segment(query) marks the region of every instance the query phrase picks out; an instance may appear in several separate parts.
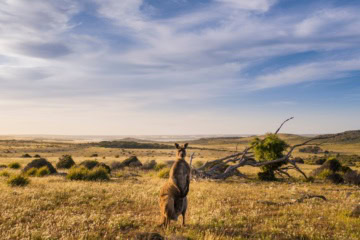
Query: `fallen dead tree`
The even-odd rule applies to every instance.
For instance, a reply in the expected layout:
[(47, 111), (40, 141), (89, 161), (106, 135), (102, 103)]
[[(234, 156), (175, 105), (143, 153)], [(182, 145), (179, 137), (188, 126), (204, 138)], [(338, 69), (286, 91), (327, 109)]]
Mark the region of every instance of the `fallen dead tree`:
[[(279, 163), (283, 163), (282, 167), (277, 169), (276, 172), (279, 176), (285, 176), (291, 178), (291, 177), (288, 171), (292, 169), (298, 172), (308, 181), (307, 175), (297, 166), (296, 160), (291, 159), (292, 154), (295, 149), (302, 146), (309, 145), (310, 143), (314, 144), (315, 141), (324, 140), (342, 135), (343, 133), (338, 134), (334, 134), (324, 135), (312, 138), (302, 143), (290, 146), (288, 152), (282, 157), (275, 160), (269, 161), (256, 161), (254, 157), (253, 147), (251, 146), (247, 147), (241, 152), (230, 155), (216, 160), (208, 161), (200, 167), (192, 169), (192, 174), (193, 178), (202, 179), (216, 179), (223, 180), (235, 175), (240, 175), (246, 177), (245, 175), (240, 173), (238, 169), (244, 166), (260, 167), (272, 164)], [(293, 117), (285, 120), (276, 131), (274, 134), (277, 135), (280, 130), (286, 122), (290, 121)], [(222, 167), (229, 165), (225, 169)], [(223, 171), (218, 171), (223, 168)]]

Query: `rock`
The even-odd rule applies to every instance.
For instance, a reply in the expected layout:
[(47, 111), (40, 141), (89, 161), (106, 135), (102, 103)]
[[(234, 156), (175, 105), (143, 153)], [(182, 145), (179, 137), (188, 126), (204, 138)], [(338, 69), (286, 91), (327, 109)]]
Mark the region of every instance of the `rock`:
[(129, 167), (141, 167), (142, 165), (142, 164), (136, 156), (132, 156), (126, 159), (122, 162), (123, 165)]
[(27, 165), (23, 170), (23, 172), (25, 172), (31, 168), (36, 168), (38, 169), (45, 166), (48, 168), (51, 174), (57, 173), (56, 169), (55, 169), (51, 163), (44, 158), (40, 158), (32, 161), (28, 164)]

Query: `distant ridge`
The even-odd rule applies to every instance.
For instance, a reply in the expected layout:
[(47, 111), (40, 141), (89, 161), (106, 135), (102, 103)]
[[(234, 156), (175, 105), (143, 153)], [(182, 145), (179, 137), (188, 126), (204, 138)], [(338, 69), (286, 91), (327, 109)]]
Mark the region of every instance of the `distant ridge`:
[[(328, 142), (337, 143), (360, 143), (360, 130), (349, 130), (351, 131), (346, 131), (342, 134), (333, 138), (328, 139), (327, 143)], [(322, 136), (326, 136), (330, 134), (325, 134), (323, 135), (319, 135)]]

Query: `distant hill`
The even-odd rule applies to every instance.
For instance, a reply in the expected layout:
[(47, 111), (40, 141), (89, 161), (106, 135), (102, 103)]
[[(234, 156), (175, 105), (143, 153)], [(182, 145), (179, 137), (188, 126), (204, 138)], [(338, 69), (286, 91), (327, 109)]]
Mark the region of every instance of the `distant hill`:
[[(360, 130), (352, 130), (350, 131), (346, 131), (342, 134), (333, 138), (328, 139), (327, 142), (336, 143), (360, 143)], [(328, 136), (326, 135), (319, 135), (322, 136)]]
[(173, 149), (174, 147), (169, 145), (156, 143), (143, 143), (132, 141), (104, 141), (100, 142), (91, 144), (93, 145), (106, 148), (119, 148), (138, 149)]

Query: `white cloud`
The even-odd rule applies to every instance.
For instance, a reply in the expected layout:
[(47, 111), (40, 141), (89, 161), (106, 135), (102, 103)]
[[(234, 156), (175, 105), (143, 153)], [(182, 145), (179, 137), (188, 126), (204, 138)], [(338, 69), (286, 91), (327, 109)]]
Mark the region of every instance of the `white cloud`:
[[(78, 31), (83, 25), (77, 23), (87, 20), (74, 20), (73, 16), (87, 10), (82, 1), (70, 1), (13, 0), (0, 2), (0, 100), (20, 105), (18, 101), (28, 101), (31, 105), (29, 109), (37, 109), (41, 112), (49, 111), (48, 105), (77, 109), (71, 112), (77, 116), (76, 111), (95, 111), (91, 106), (100, 106), (95, 109), (107, 116), (112, 116), (111, 111), (115, 109), (129, 114), (146, 109), (157, 109), (157, 106), (180, 101), (206, 102), (212, 99), (257, 90), (315, 81), (333, 79), (346, 75), (348, 71), (359, 70), (358, 52), (343, 54), (337, 59), (323, 59), (264, 71), (248, 76), (247, 67), (256, 67), (258, 62), (305, 51), (324, 52), (351, 50), (358, 46), (360, 19), (355, 9), (343, 8), (330, 8), (320, 11), (316, 10), (305, 13), (274, 15), (269, 16), (263, 13), (269, 12), (276, 1), (258, 0), (246, 1), (218, 0), (183, 14), (156, 19), (142, 10), (145, 3), (141, 0), (93, 0), (95, 13), (91, 12), (94, 21), (101, 21), (103, 28), (93, 32)], [(163, 116), (174, 110), (165, 108)], [(278, 100), (281, 104), (291, 102)]]
[(245, 10), (254, 10), (264, 12), (268, 11), (272, 5), (277, 1), (274, 0), (215, 0), (218, 2), (227, 4), (234, 8)]

